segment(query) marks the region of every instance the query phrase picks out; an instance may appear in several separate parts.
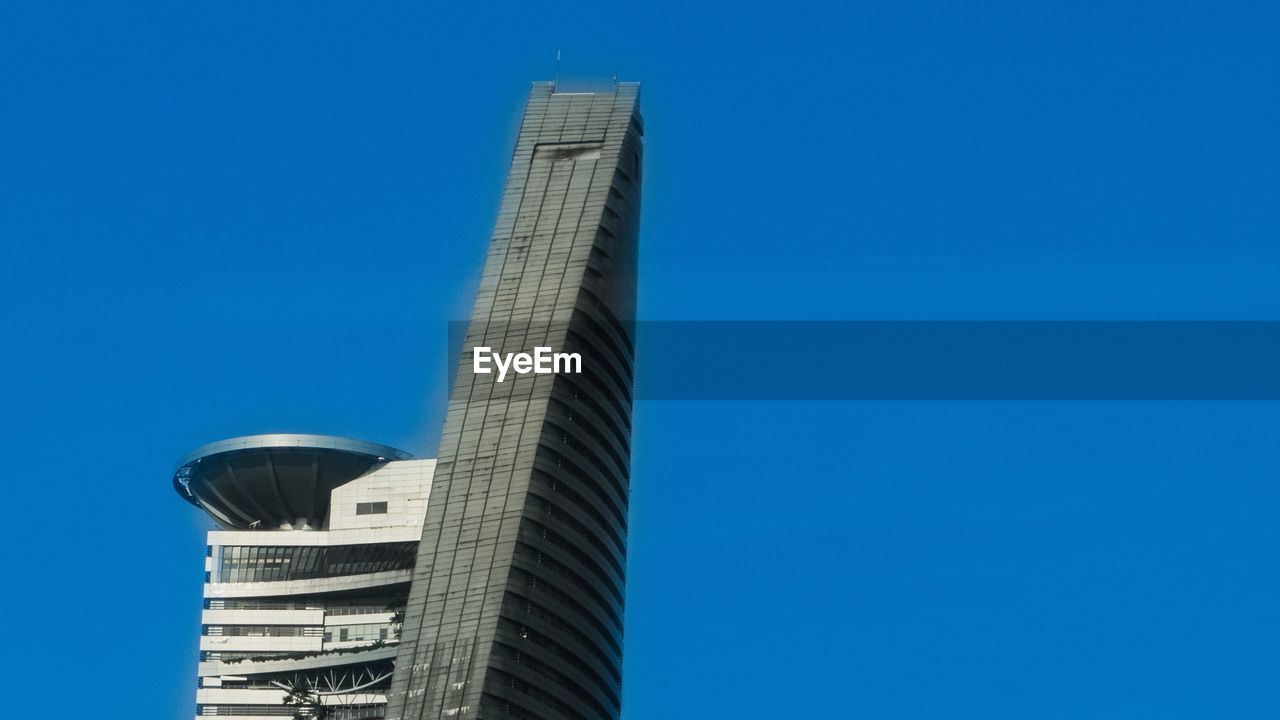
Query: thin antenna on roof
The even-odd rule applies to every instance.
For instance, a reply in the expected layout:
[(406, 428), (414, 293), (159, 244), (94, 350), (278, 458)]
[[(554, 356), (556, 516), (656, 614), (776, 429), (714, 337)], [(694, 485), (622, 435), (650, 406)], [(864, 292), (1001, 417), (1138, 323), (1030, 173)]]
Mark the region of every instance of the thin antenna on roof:
[(618, 74), (616, 70), (613, 73), (612, 80), (616, 90), (617, 87), (619, 82), (618, 78)]
[(558, 86), (558, 81), (560, 70), (561, 51), (558, 48), (556, 59), (555, 73), (553, 85), (553, 93)]

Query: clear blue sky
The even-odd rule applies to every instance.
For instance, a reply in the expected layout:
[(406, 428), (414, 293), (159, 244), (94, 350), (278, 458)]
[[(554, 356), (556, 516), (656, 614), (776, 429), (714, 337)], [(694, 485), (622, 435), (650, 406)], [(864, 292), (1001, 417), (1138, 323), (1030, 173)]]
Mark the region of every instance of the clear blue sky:
[[(9, 552), (0, 604), (9, 717), (79, 717), (89, 707), (145, 719), (191, 715), (205, 520), (169, 488), (175, 458), (207, 440), (266, 431), (333, 432), (429, 453), (443, 412), (446, 322), (468, 312), (528, 82), (551, 77), (556, 49), (563, 50), (563, 76), (641, 80), (647, 125), (640, 312), (649, 319), (1280, 318), (1280, 5), (1166, 3), (809, 4), (491, 3), (475, 11), (393, 3), (6, 3), (0, 6), (0, 377), (7, 510), (0, 536)], [(1280, 582), (1275, 555), (1280, 543), (1280, 408), (1271, 403), (645, 403), (637, 407), (625, 690), (628, 720), (670, 717), (1077, 718), (1280, 716)]]

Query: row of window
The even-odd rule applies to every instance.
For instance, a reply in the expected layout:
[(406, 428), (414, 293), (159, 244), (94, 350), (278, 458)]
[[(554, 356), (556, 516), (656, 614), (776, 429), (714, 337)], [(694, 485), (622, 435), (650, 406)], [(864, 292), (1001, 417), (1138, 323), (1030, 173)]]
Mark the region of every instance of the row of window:
[(621, 618), (614, 605), (607, 600), (596, 587), (571, 568), (526, 542), (518, 540), (513, 557), (518, 561), (530, 562), (553, 571), (573, 585), (587, 597), (594, 601), (599, 608), (612, 620), (615, 626), (621, 628), (622, 624)]
[(625, 470), (629, 467), (627, 458), (623, 457), (614, 446), (609, 438), (597, 428), (603, 420), (592, 418), (581, 410), (576, 410), (568, 404), (553, 397), (549, 401), (549, 406), (557, 415), (566, 419), (582, 432), (594, 440), (610, 457), (619, 467)]
[(599, 481), (561, 453), (545, 445), (540, 443), (536, 452), (538, 458), (546, 461), (556, 468), (564, 471), (576, 481), (580, 487), (588, 489), (601, 499), (612, 514), (621, 528), (625, 531), (627, 527), (625, 507), (626, 496), (622, 496), (623, 506), (619, 505), (613, 494)]
[[(296, 706), (279, 705), (198, 705), (197, 716), (230, 716), (295, 717), (299, 710)], [(326, 706), (324, 717), (328, 720), (376, 720), (385, 717), (385, 705), (381, 704), (373, 705), (333, 706)]]
[(203, 627), (203, 634), (207, 636), (248, 637), (321, 637), (325, 632), (325, 628), (318, 626), (258, 625), (212, 625)]
[[(584, 715), (537, 685), (528, 682), (511, 674), (495, 670), (489, 670), (495, 682), (501, 683), (511, 690), (523, 694), (549, 708), (553, 714), (573, 720), (588, 720)], [(611, 716), (606, 714), (601, 717), (607, 718)]]
[(598, 484), (602, 478), (610, 483), (619, 497), (627, 498), (627, 490), (624, 477), (621, 481), (615, 471), (588, 446), (580, 439), (566, 428), (558, 426), (553, 416), (549, 416), (548, 420), (543, 429), (543, 441), (540, 445), (546, 446), (548, 440), (571, 449), (593, 466), (598, 473), (585, 475), (587, 480)]
[(370, 614), (393, 612), (404, 605), (404, 598), (376, 597), (372, 598), (331, 600), (326, 602), (313, 599), (216, 598), (206, 598), (202, 607), (209, 610), (323, 610), (326, 616)]
[(399, 629), (390, 623), (376, 624), (329, 627), (324, 628), (323, 637), (324, 642), (383, 641), (399, 637)]
[[(610, 343), (599, 344), (589, 341), (572, 325), (567, 334), (567, 348), (582, 352), (583, 356), (592, 361), (584, 367), (603, 367), (605, 372), (614, 383), (614, 389), (609, 391), (609, 398), (622, 415), (630, 416), (629, 410), (632, 400), (632, 390), (630, 376), (630, 369), (625, 365), (621, 366), (628, 376), (624, 378), (615, 368), (615, 364), (621, 363), (616, 344)], [(576, 315), (574, 321), (591, 326), (590, 333), (603, 339), (607, 337), (599, 330), (599, 324), (585, 315)], [(610, 352), (601, 352), (602, 347), (607, 348)]]
[(592, 679), (612, 700), (616, 706), (619, 702), (615, 689), (576, 652), (557, 640), (573, 641), (591, 650), (594, 655), (620, 685), (621, 679), (617, 661), (609, 659), (601, 648), (580, 630), (548, 609), (512, 593), (508, 593), (508, 601), (516, 606), (516, 611), (521, 611), (551, 626), (556, 632), (558, 640), (541, 634), (528, 627), (526, 619), (521, 619), (518, 623), (505, 616), (499, 622), (509, 630), (516, 628), (521, 638), (531, 640), (548, 650)]
[(613, 543), (619, 556), (625, 558), (626, 554), (626, 547), (622, 538), (610, 523), (608, 518), (587, 498), (570, 487), (572, 480), (557, 478), (535, 466), (532, 473), (535, 480), (556, 495), (566, 499), (592, 519), (596, 525)]
[[(628, 457), (630, 456), (630, 444), (629, 437), (630, 427), (624, 416), (622, 416), (625, 427), (615, 422), (616, 413), (607, 410), (590, 394), (586, 392), (582, 386), (577, 383), (573, 376), (566, 375), (559, 378), (559, 383), (564, 385), (573, 399), (583, 404), (596, 415), (624, 449)], [(606, 391), (606, 387), (600, 387), (601, 392)]]
[(284, 600), (249, 598), (207, 598), (204, 602), (204, 609), (215, 610), (324, 610), (323, 604), (313, 600)]
[[(511, 579), (524, 583), (524, 588), (519, 591), (527, 596), (529, 591), (547, 595), (552, 600), (570, 609), (576, 616), (587, 620), (608, 643), (620, 658), (622, 652), (620, 642), (621, 628), (617, 626), (608, 627), (599, 619), (598, 614), (555, 585), (552, 581), (546, 578), (541, 578), (518, 567), (513, 567), (511, 571)], [(616, 662), (602, 655), (602, 659), (607, 663)]]
[(282, 581), (342, 576), (411, 569), (415, 563), (417, 542), (399, 542), (337, 546), (229, 546), (220, 548), (215, 569), (215, 582), (233, 583)]
[(620, 606), (623, 602), (622, 579), (613, 577), (610, 573), (576, 543), (546, 525), (526, 517), (521, 524), (521, 540), (531, 536), (542, 540), (571, 557), (598, 579), (605, 588), (617, 601)]
[(540, 510), (545, 517), (567, 528), (588, 542), (610, 565), (621, 577), (625, 575), (624, 569), (611, 548), (589, 527), (579, 521), (563, 508), (535, 491), (531, 490), (528, 496), (528, 502), (531, 510)]
[(613, 714), (587, 690), (564, 673), (515, 647), (497, 642), (493, 651), (495, 655), (506, 658), (509, 662), (522, 666), (543, 678), (539, 685), (546, 686), (548, 682), (557, 685), (566, 692), (572, 695), (579, 701), (598, 712), (602, 717), (609, 718)]

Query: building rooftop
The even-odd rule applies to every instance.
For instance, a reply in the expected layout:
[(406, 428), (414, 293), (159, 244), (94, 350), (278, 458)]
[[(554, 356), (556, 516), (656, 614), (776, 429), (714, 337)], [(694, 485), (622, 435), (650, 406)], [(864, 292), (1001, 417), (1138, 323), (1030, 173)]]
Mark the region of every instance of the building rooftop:
[(389, 461), (407, 459), (411, 456), (400, 450), (376, 443), (340, 437), (303, 434), (267, 434), (226, 439), (197, 448), (180, 460), (173, 476), (173, 487), (184, 499), (203, 509), (222, 525), (231, 528), (320, 528), (326, 520), (331, 491)]

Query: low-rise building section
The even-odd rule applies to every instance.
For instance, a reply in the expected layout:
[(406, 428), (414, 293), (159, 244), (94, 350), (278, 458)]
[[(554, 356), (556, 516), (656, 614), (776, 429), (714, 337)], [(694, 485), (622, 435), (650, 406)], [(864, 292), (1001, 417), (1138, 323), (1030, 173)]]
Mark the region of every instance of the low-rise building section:
[(182, 460), (173, 481), (181, 496), (206, 511), (220, 526), (208, 533), (196, 716), (234, 718), (290, 717), (298, 713), (334, 720), (383, 717), (408, 590), (436, 461), (416, 460), (392, 448), (339, 438), (299, 435), (270, 435), (225, 441), (201, 448)]

